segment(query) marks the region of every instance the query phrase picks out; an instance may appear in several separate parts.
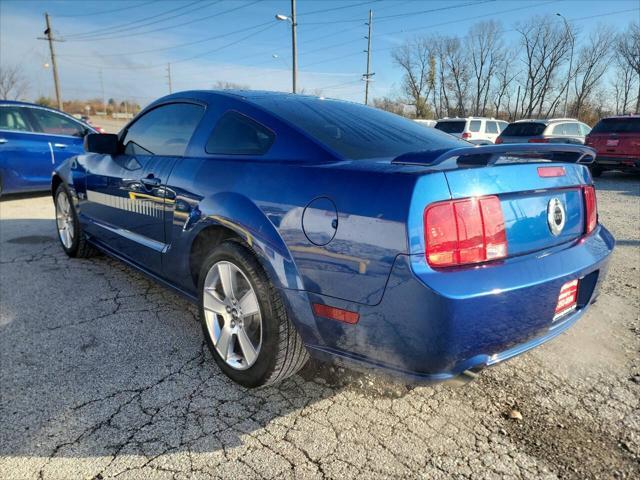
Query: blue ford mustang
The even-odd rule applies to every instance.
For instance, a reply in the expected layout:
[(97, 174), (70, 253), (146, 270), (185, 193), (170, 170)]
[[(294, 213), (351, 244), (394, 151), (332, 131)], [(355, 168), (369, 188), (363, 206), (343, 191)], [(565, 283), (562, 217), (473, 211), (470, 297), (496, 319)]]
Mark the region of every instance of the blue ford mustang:
[(71, 257), (87, 257), (98, 249), (125, 261), (198, 303), (204, 335), (220, 368), (236, 382), (251, 387), (277, 382), (301, 369), (309, 355), (359, 368), (375, 368), (414, 382), (444, 380), (503, 361), (547, 341), (572, 325), (596, 298), (615, 240), (598, 222), (594, 187), (586, 165), (595, 155), (589, 147), (565, 145), (507, 145), (478, 147), (389, 113), (352, 103), (307, 96), (264, 92), (192, 91), (169, 95), (148, 106), (118, 135), (87, 135), (84, 153), (68, 160), (56, 171), (51, 185), (62, 249)]
[(30, 103), (10, 101), (0, 101), (0, 193), (13, 193), (33, 191), (47, 191), (50, 187), (52, 171), (67, 158), (83, 152), (83, 137), (89, 133), (96, 133), (95, 129), (62, 112)]

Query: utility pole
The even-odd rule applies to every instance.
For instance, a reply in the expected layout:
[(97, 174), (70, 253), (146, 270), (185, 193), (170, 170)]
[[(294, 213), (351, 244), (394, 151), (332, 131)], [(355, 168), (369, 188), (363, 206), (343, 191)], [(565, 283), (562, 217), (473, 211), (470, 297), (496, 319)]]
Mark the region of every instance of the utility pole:
[(292, 92), (295, 94), (297, 91), (297, 50), (296, 29), (297, 25), (296, 20), (296, 0), (291, 0), (291, 12), (292, 34)]
[(366, 53), (367, 53), (367, 67), (366, 74), (362, 75), (365, 82), (365, 105), (369, 104), (368, 103), (369, 83), (371, 81), (371, 77), (376, 74), (370, 72), (371, 58), (371, 46), (372, 24), (372, 10), (369, 10), (368, 33), (367, 37), (366, 37), (368, 41)]
[(171, 68), (170, 63), (167, 63), (167, 77), (168, 81), (169, 93), (170, 95), (172, 92), (172, 85), (171, 72)]
[(571, 39), (571, 48), (569, 68), (567, 76), (567, 85), (565, 94), (564, 109), (564, 116), (566, 119), (568, 112), (568, 98), (570, 87), (571, 77), (571, 73), (574, 53), (575, 39), (573, 33), (565, 17), (561, 13), (556, 13), (557, 16), (561, 17), (563, 21), (565, 26), (566, 32)]
[(45, 37), (38, 37), (38, 39), (43, 40), (48, 40), (50, 50), (51, 62), (55, 91), (57, 106), (59, 110), (63, 110), (62, 98), (61, 98), (58, 74), (54, 46), (53, 42), (58, 41), (62, 41), (54, 38), (49, 15), (45, 12), (46, 28), (44, 32)]
[(102, 101), (102, 111), (106, 113), (106, 107), (105, 94), (103, 76), (103, 72), (101, 68), (99, 71), (100, 85), (101, 85)]

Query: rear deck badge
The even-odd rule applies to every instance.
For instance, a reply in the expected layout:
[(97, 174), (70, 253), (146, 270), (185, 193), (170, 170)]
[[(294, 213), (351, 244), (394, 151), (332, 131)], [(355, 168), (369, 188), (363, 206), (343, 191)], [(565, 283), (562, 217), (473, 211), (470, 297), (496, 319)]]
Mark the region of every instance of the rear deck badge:
[(561, 201), (557, 198), (553, 198), (548, 202), (547, 213), (547, 219), (549, 228), (551, 232), (554, 236), (558, 236), (562, 231), (565, 225), (566, 218), (565, 211), (564, 207)]

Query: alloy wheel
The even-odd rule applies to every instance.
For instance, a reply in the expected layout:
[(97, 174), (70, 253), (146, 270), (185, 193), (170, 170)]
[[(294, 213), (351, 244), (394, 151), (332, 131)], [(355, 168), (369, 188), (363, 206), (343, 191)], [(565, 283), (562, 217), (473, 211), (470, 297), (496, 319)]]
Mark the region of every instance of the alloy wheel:
[(203, 304), (207, 331), (217, 352), (227, 365), (238, 370), (244, 370), (250, 368), (256, 361), (262, 345), (262, 318), (257, 296), (253, 287), (246, 276), (239, 267), (228, 261), (219, 261), (212, 266), (206, 276), (203, 288)]
[(56, 219), (57, 227), (60, 239), (65, 248), (69, 249), (72, 247), (74, 238), (74, 229), (75, 227), (73, 214), (68, 196), (64, 191), (60, 191), (57, 196), (56, 201)]

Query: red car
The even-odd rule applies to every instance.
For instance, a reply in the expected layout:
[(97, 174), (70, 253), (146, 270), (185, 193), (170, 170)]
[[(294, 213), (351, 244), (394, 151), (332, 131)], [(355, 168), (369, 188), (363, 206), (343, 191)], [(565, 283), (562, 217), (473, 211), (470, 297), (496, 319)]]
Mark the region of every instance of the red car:
[(640, 173), (640, 115), (629, 115), (604, 118), (600, 120), (586, 137), (586, 145), (594, 148), (597, 152), (597, 157), (591, 168), (593, 176), (598, 177), (604, 170), (620, 170)]

